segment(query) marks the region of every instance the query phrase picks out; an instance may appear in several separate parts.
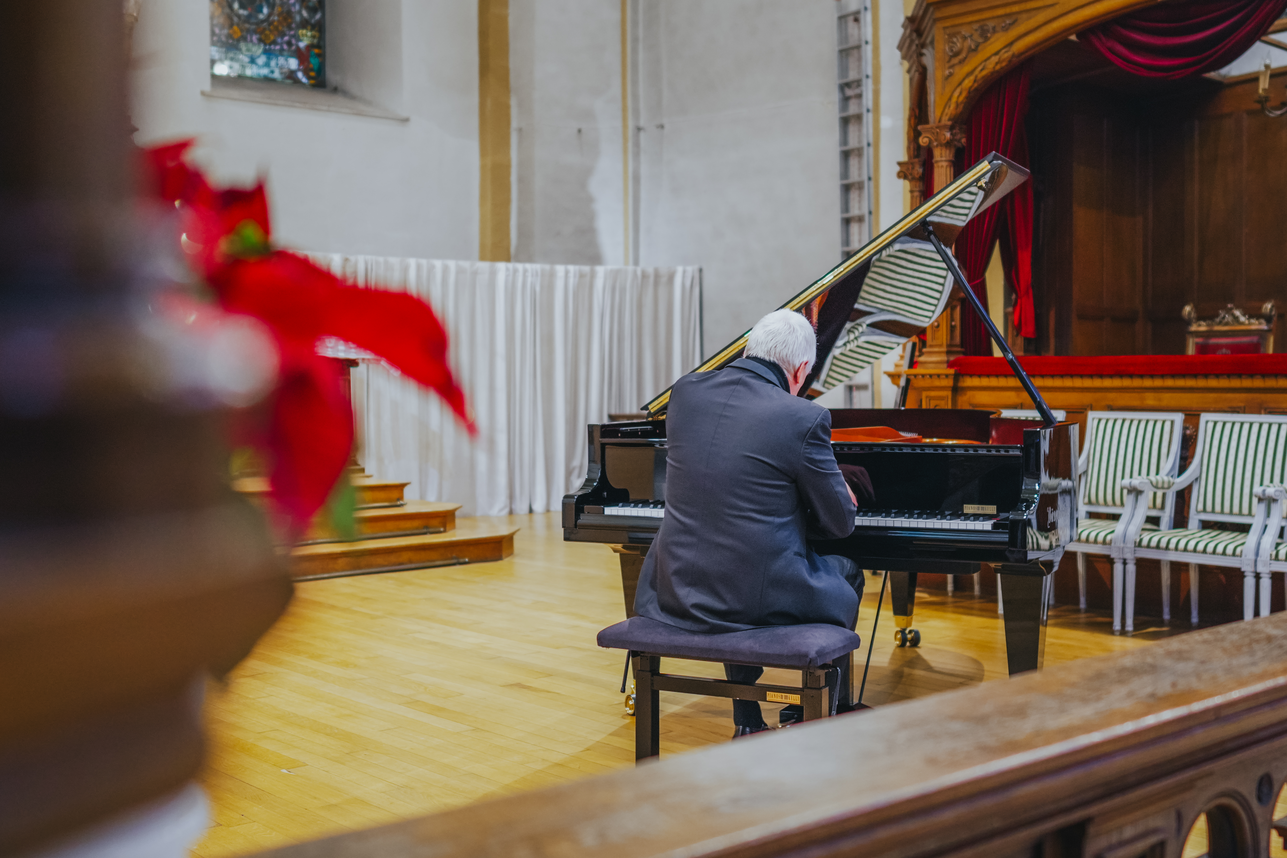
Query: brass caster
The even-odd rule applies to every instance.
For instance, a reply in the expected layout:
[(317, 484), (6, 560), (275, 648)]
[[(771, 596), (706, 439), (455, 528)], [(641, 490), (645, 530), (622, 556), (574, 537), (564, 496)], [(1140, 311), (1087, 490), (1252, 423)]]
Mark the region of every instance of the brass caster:
[(635, 716), (636, 712), (636, 686), (633, 679), (630, 684), (629, 691), (625, 696), (623, 703), (625, 712), (629, 716)]

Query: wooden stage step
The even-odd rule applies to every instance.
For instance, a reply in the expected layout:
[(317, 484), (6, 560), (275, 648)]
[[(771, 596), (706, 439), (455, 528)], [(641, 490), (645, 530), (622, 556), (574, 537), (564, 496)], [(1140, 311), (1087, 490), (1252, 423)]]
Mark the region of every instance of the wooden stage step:
[[(368, 476), (356, 476), (351, 478), (357, 495), (358, 508), (397, 505), (404, 503), (404, 491), (409, 482), (387, 481), (378, 480)], [(243, 477), (233, 480), (232, 486), (235, 490), (256, 500), (266, 496), (269, 490), (268, 480), (264, 477)]]
[[(340, 577), (500, 560), (513, 554), (513, 537), (517, 530), (487, 519), (456, 521), (459, 504), (403, 500), (407, 482), (377, 480), (362, 473), (350, 476), (357, 493), (358, 508), (355, 513), (356, 539), (343, 540), (323, 514), (315, 518), (301, 542), (289, 550), (289, 566), (295, 580)], [(264, 500), (270, 488), (265, 477), (252, 476), (235, 479), (232, 488), (259, 503)]]
[(443, 533), (425, 535), (358, 539), (360, 540), (296, 546), (290, 553), (291, 574), (297, 580), (305, 580), (408, 570), (421, 568), (500, 560), (513, 554), (513, 541), (517, 528), (485, 519), (466, 519), (457, 522), (453, 530)]
[[(424, 535), (452, 531), (456, 525), (455, 515), (461, 504), (418, 501), (406, 501), (402, 506), (359, 508), (355, 513), (356, 536), (360, 539), (383, 537)], [(302, 544), (341, 541), (341, 537), (325, 517), (320, 516), (312, 524)]]

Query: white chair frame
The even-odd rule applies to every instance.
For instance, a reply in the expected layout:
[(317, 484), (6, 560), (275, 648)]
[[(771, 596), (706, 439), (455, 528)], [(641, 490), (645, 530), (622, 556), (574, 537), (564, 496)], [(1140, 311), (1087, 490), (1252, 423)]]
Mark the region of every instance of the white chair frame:
[[(1126, 511), (1121, 518), (1128, 523), (1124, 532), (1119, 524), (1120, 546), (1124, 566), (1125, 610), (1125, 630), (1133, 631), (1134, 598), (1136, 561), (1140, 558), (1185, 562), (1189, 565), (1192, 622), (1196, 625), (1198, 618), (1198, 565), (1208, 565), (1242, 569), (1244, 576), (1244, 619), (1249, 620), (1254, 616), (1256, 565), (1261, 535), (1268, 512), (1266, 503), (1258, 499), (1253, 500), (1254, 512), (1250, 515), (1198, 512), (1201, 475), (1211, 423), (1287, 423), (1287, 415), (1201, 414), (1197, 439), (1191, 464), (1184, 474), (1172, 480), (1165, 475), (1152, 475), (1123, 481), (1122, 485), (1128, 492)], [(1161, 492), (1173, 495), (1193, 484), (1187, 529), (1202, 530), (1204, 521), (1249, 524), (1248, 538), (1240, 555), (1234, 556), (1144, 548), (1138, 546), (1148, 510), (1147, 503), (1139, 503), (1146, 493)], [(1118, 575), (1118, 561), (1114, 562), (1115, 583)]]
[(1256, 497), (1265, 507), (1266, 519), (1257, 552), (1256, 567), (1259, 579), (1259, 616), (1266, 616), (1270, 614), (1272, 576), (1273, 572), (1287, 573), (1287, 560), (1274, 560), (1272, 555), (1279, 542), (1284, 538), (1284, 531), (1287, 527), (1287, 486), (1274, 484), (1257, 488)]
[[(1140, 419), (1166, 421), (1172, 423), (1171, 446), (1164, 456), (1160, 473), (1173, 478), (1178, 473), (1182, 446), (1184, 413), (1180, 412), (1147, 412), (1091, 411), (1087, 413), (1086, 436), (1078, 465), (1079, 493), (1079, 513), (1084, 517), (1088, 512), (1115, 514), (1119, 520), (1112, 541), (1107, 545), (1073, 541), (1066, 549), (1076, 553), (1079, 590), (1079, 607), (1084, 612), (1087, 608), (1086, 581), (1086, 554), (1103, 554), (1113, 558), (1113, 630), (1120, 633), (1124, 606), (1123, 555), (1121, 546), (1126, 534), (1122, 524), (1125, 519), (1126, 505), (1118, 506), (1087, 503), (1089, 484), (1085, 477), (1089, 468), (1091, 451), (1095, 441), (1096, 427), (1105, 421), (1117, 419)], [(1167, 495), (1160, 509), (1145, 509), (1145, 519), (1156, 518), (1159, 529), (1171, 529), (1174, 517), (1174, 495)], [(1170, 561), (1163, 561), (1161, 577), (1163, 620), (1170, 621)], [(1129, 602), (1133, 612), (1133, 590)]]

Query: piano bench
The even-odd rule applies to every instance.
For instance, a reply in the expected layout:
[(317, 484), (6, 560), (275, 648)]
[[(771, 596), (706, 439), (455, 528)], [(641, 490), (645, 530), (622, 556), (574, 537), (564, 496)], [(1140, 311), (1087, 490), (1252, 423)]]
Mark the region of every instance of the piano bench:
[[(717, 634), (695, 633), (644, 617), (636, 616), (602, 630), (597, 639), (600, 647), (629, 650), (636, 682), (636, 761), (659, 756), (659, 691), (666, 691), (738, 699), (801, 704), (806, 722), (831, 715), (836, 709), (829, 690), (831, 676), (860, 644), (860, 637), (853, 631), (829, 624), (808, 624), (769, 627)], [(660, 673), (660, 661), (663, 657), (801, 670), (801, 686), (785, 686), (735, 683), (731, 681)], [(848, 689), (840, 689), (839, 697), (848, 698)]]

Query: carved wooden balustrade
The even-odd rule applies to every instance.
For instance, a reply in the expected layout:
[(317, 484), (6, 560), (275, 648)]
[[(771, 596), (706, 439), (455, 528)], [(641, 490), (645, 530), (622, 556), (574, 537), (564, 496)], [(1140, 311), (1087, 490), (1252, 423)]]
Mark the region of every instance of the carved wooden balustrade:
[(599, 777), (424, 818), (274, 851), (273, 858), (410, 858), (414, 856), (780, 856), (900, 858), (919, 856), (1039, 856), (1043, 858), (1178, 858), (1189, 827), (1206, 812), (1212, 858), (1268, 855), (1274, 803), (1287, 775), (1287, 613), (1196, 632), (1132, 651), (1093, 659), (698, 751)]

